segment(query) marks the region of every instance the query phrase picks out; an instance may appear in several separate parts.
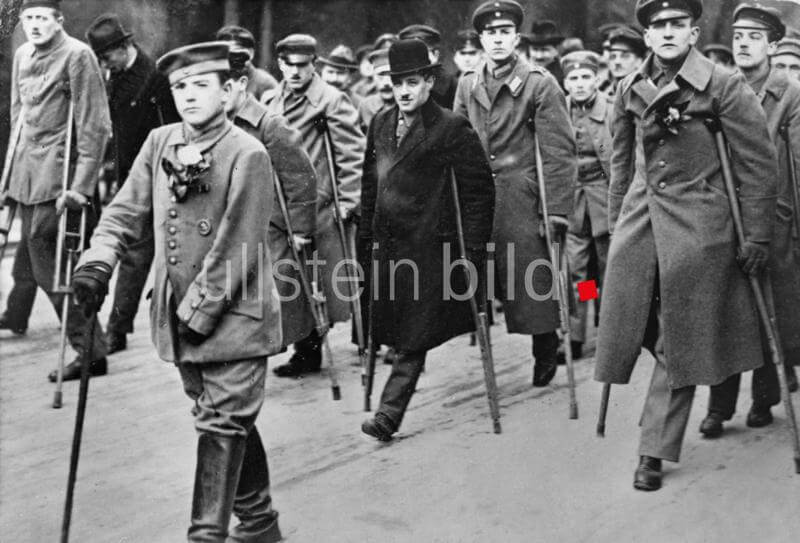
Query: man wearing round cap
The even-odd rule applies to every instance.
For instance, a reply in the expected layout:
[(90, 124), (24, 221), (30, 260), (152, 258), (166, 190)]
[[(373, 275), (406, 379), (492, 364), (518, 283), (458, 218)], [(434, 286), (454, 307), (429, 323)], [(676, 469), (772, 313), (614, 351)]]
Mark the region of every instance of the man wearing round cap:
[[(292, 127), (300, 132), (304, 147), (316, 169), (317, 179), (317, 216), (313, 250), (316, 263), (312, 265), (321, 290), (326, 300), (327, 316), (330, 323), (346, 321), (350, 318), (350, 307), (345, 295), (348, 266), (341, 265), (344, 255), (334, 220), (333, 187), (338, 191), (341, 217), (346, 221), (356, 214), (360, 200), (360, 185), (365, 139), (359, 127), (358, 115), (349, 98), (342, 92), (324, 82), (314, 70), (314, 61), (316, 57), (316, 40), (311, 36), (303, 34), (291, 34), (277, 43), (276, 50), (283, 79), (277, 88), (265, 94), (264, 101), (270, 113), (284, 116)], [(295, 353), (288, 363), (273, 369), (277, 376), (294, 377), (310, 372), (319, 372), (321, 367), (321, 340), (315, 329), (308, 337), (294, 344)], [(325, 129), (330, 135), (337, 179), (331, 179), (325, 144)], [(339, 276), (333, 277), (335, 269)]]
[(531, 263), (549, 259), (549, 251), (544, 236), (534, 150), (537, 137), (541, 147), (551, 231), (562, 248), (572, 210), (576, 177), (576, 149), (565, 98), (557, 81), (546, 69), (520, 60), (515, 53), (519, 38), (518, 28), (523, 18), (522, 6), (512, 0), (493, 0), (480, 5), (473, 15), (473, 25), (480, 34), (487, 60), (475, 70), (462, 75), (456, 97), (455, 111), (468, 117), (478, 133), (491, 165), (497, 193), (493, 241), (496, 245), (496, 295), (502, 300), (508, 332), (532, 335), (534, 364), (533, 386), (546, 386), (554, 377), (557, 367), (559, 312), (558, 301), (542, 294), (552, 291), (552, 275), (547, 268), (537, 267), (531, 275)]
[[(104, 14), (94, 20), (85, 35), (102, 68), (108, 71), (108, 95), (113, 133), (112, 147), (116, 170), (116, 192), (125, 180), (136, 156), (149, 133), (153, 129), (179, 120), (166, 77), (157, 71), (153, 60), (133, 41), (132, 34), (126, 30), (115, 14)], [(129, 241), (126, 252), (121, 256), (112, 307), (106, 331), (106, 339), (109, 355), (127, 348), (127, 334), (131, 333), (143, 289), (148, 277), (154, 254), (153, 232), (146, 228), (141, 238)]]
[[(64, 32), (59, 0), (23, 0), (19, 18), (27, 41), (15, 51), (12, 71), (10, 125), (18, 128), (17, 141), (8, 142), (13, 151), (8, 164), (8, 188), (0, 197), (5, 203), (16, 206), (16, 216), (21, 219), (20, 243), (17, 247), (12, 274), (17, 286), (6, 301), (6, 310), (0, 318), (0, 328), (25, 329), (37, 286), (46, 292), (60, 319), (63, 294), (52, 291), (60, 215), (67, 212), (68, 230), (77, 232), (82, 207), (86, 209), (90, 229), (101, 212), (94, 201), (99, 171), (111, 131), (108, 105), (101, 70), (90, 47)], [(91, 375), (103, 375), (107, 373), (106, 349), (101, 326), (95, 322), (93, 337), (87, 338), (88, 321), (80, 312), (70, 309), (66, 324), (67, 338), (77, 352), (89, 352)], [(77, 379), (80, 375), (80, 359), (65, 366), (64, 379)], [(65, 154), (71, 163), (68, 189), (64, 190), (62, 184)], [(72, 150), (65, 150), (68, 122), (73, 123)], [(68, 120), (69, 104), (73, 106), (73, 118)], [(55, 371), (48, 376), (52, 382), (56, 380)]]
[(530, 61), (539, 66), (550, 71), (561, 85), (563, 82), (563, 75), (561, 68), (559, 57), (559, 47), (564, 40), (555, 23), (549, 20), (544, 20), (532, 24), (530, 33), (527, 36)]
[(410, 39), (417, 38), (424, 42), (428, 48), (430, 62), (437, 65), (435, 83), (432, 91), (433, 99), (442, 107), (452, 110), (457, 83), (457, 78), (445, 70), (441, 65), (442, 56), (441, 53), (441, 33), (437, 30), (427, 25), (419, 24), (413, 24), (402, 29), (398, 34), (399, 39)]
[[(168, 77), (181, 122), (153, 129), (134, 163), (125, 184), (104, 212), (87, 250), (82, 256), (72, 282), (77, 301), (87, 313), (98, 310), (106, 293), (110, 274), (127, 241), (150, 223), (154, 229), (157, 247), (151, 316), (152, 338), (160, 358), (177, 366), (186, 393), (194, 402), (194, 421), (198, 436), (194, 491), (188, 540), (193, 542), (254, 541), (280, 541), (276, 512), (272, 511), (266, 455), (255, 424), (263, 399), (268, 356), (281, 350), (280, 307), (272, 277), (267, 235), (273, 198), (271, 161), (262, 143), (227, 121), (225, 107), (231, 96), (227, 42), (208, 42), (175, 49), (159, 59), (156, 66)], [(232, 510), (241, 520), (226, 540)]]
[[(770, 246), (770, 258), (767, 266), (773, 292), (775, 316), (777, 323), (791, 388), (797, 389), (797, 380), (793, 366), (800, 361), (800, 314), (797, 309), (800, 305), (800, 265), (796, 259), (793, 235), (793, 221), (798, 210), (794, 209), (795, 188), (789, 174), (788, 160), (797, 161), (800, 149), (800, 83), (785, 73), (770, 67), (769, 56), (785, 33), (785, 27), (776, 9), (750, 4), (741, 4), (734, 12), (732, 45), (735, 63), (757, 95), (766, 114), (770, 136), (778, 151), (778, 200)], [(776, 368), (772, 362), (765, 342), (764, 365), (753, 371), (751, 392), (753, 400), (745, 422), (750, 427), (761, 427), (772, 423), (771, 407), (780, 402), (780, 391)], [(699, 429), (706, 437), (715, 438), (722, 434), (724, 421), (731, 419), (735, 411), (741, 377), (738, 373), (721, 384), (711, 387), (707, 416)], [(793, 149), (791, 156), (787, 156), (784, 137), (788, 137)]]
[(639, 67), (647, 54), (647, 48), (640, 32), (628, 26), (622, 26), (610, 34), (608, 40), (609, 47), (608, 52), (609, 75), (612, 81), (607, 93), (612, 96), (616, 93), (616, 88), (619, 82)]
[[(747, 275), (759, 275), (767, 261), (776, 206), (776, 154), (761, 106), (742, 75), (713, 64), (695, 48), (700, 32), (695, 23), (702, 13), (701, 0), (638, 0), (636, 14), (652, 52), (639, 69), (619, 84), (612, 116), (612, 150), (609, 195), (609, 226), (612, 233), (605, 278), (596, 356), (595, 379), (604, 383), (627, 384), (643, 346), (651, 352), (656, 360), (640, 423), (639, 465), (634, 474), (635, 489), (655, 491), (662, 485), (662, 460), (678, 462), (696, 385), (715, 385), (735, 374), (758, 367), (763, 363), (758, 320)], [(732, 166), (738, 182), (745, 243), (739, 248), (714, 138), (705, 121), (709, 118), (718, 118), (728, 142)]]
[(215, 37), (216, 40), (227, 41), (231, 42), (231, 50), (235, 53), (239, 52), (244, 53), (248, 56), (247, 68), (248, 72), (248, 84), (247, 91), (258, 99), (267, 91), (275, 88), (278, 84), (275, 78), (268, 72), (262, 68), (258, 68), (252, 63), (255, 56), (256, 43), (253, 34), (248, 30), (242, 27), (234, 25), (228, 25), (218, 30)]
[[(590, 51), (577, 51), (564, 56), (561, 63), (565, 77), (564, 86), (568, 94), (568, 105), (578, 151), (578, 182), (575, 189), (574, 210), (570, 218), (566, 247), (571, 277), (573, 285), (593, 278), (601, 289), (609, 245), (607, 206), (608, 180), (610, 175), (611, 137), (610, 132), (610, 114), (612, 110), (606, 96), (598, 91), (598, 55)], [(587, 303), (576, 304), (570, 323), (573, 356), (580, 359), (586, 338), (587, 316)], [(594, 257), (596, 262), (596, 276), (590, 276), (590, 261)]]
[(345, 45), (338, 45), (333, 49), (328, 57), (321, 57), (317, 60), (321, 66), (320, 75), (323, 81), (343, 92), (348, 96), (356, 107), (357, 107), (361, 97), (352, 92), (352, 86), (355, 81), (355, 76), (358, 71), (358, 65), (351, 49)]
[(800, 40), (792, 38), (784, 37), (777, 45), (774, 52), (771, 55), (771, 64), (774, 69), (785, 72), (793, 78), (800, 81)]
[(358, 110), (360, 125), (364, 133), (367, 133), (370, 124), (375, 115), (380, 111), (393, 107), (395, 105), (395, 101), (391, 78), (389, 71), (388, 48), (373, 51), (369, 56), (370, 61), (373, 66), (373, 72), (372, 77), (377, 93), (366, 97), (359, 104)]
[(731, 48), (722, 44), (709, 44), (703, 48), (703, 54), (713, 62), (727, 67), (734, 67), (733, 54)]
[[(398, 352), (374, 417), (362, 423), (362, 432), (387, 442), (400, 426), (424, 365), (427, 351), (458, 335), (475, 329), (468, 299), (452, 295), (478, 290), (478, 270), (482, 270), (493, 221), (494, 188), (489, 167), (478, 137), (466, 119), (439, 106), (432, 97), (436, 65), (430, 61), (425, 44), (416, 38), (393, 43), (388, 53), (396, 106), (378, 113), (369, 128), (363, 180), (362, 218), (359, 229), (359, 246), (373, 249), (362, 260), (366, 262), (365, 276), (373, 279), (374, 292), (365, 292), (365, 305), (372, 295), (372, 343), (391, 345)], [(463, 223), (463, 232), (470, 269), (470, 284), (459, 266), (448, 274), (459, 248), (451, 176), (455, 175)]]
[(478, 33), (472, 29), (461, 30), (457, 34), (457, 40), (453, 60), (457, 67), (459, 77), (468, 71), (473, 71), (483, 60), (483, 51)]

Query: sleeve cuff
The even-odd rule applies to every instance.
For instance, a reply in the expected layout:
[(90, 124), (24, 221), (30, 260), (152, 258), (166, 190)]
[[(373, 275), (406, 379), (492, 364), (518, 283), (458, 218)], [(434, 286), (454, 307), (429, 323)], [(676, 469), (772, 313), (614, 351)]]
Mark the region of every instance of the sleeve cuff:
[(200, 308), (205, 300), (206, 294), (205, 290), (193, 283), (177, 308), (177, 318), (194, 331), (206, 336), (211, 335), (217, 324), (218, 319), (215, 317), (203, 312)]

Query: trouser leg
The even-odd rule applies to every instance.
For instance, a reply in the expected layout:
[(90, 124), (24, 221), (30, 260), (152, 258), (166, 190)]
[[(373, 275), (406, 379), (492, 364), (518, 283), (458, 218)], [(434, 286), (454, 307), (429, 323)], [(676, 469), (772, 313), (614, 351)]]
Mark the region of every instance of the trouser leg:
[(154, 254), (154, 240), (150, 231), (142, 239), (130, 244), (125, 254), (120, 258), (116, 285), (114, 293), (112, 309), (109, 318), (107, 329), (109, 334), (127, 334), (133, 332), (134, 319), (138, 310), (141, 298), (149, 273)]
[[(753, 405), (764, 408), (773, 406), (779, 404), (781, 400), (781, 396), (780, 385), (776, 365), (772, 362), (771, 358), (766, 358), (764, 365), (758, 368), (753, 371), (751, 392)], [(792, 367), (787, 367), (787, 372), (792, 371)]]
[[(588, 279), (588, 264), (591, 251), (592, 239), (591, 234), (569, 232), (567, 236), (567, 256), (573, 290), (577, 292), (577, 284)], [(586, 303), (577, 303), (574, 310), (570, 316), (570, 326), (571, 340), (581, 343), (585, 342), (588, 309)]]
[(252, 430), (263, 401), (266, 372), (266, 357), (217, 363), (178, 364), (185, 391), (196, 403), (193, 411), (198, 438), (198, 456), (190, 527), (188, 531), (188, 540), (194, 542), (221, 542), (225, 541), (247, 445), (247, 439)]
[(537, 365), (543, 365), (548, 366), (556, 363), (557, 359), (557, 352), (559, 343), (558, 334), (554, 331), (540, 334), (534, 334), (532, 337), (532, 354)]
[(718, 414), (725, 420), (730, 420), (733, 416), (735, 412), (739, 391), (741, 378), (741, 374), (736, 374), (731, 376), (721, 383), (710, 387), (708, 413), (714, 413)]
[(694, 385), (672, 390), (669, 386), (663, 344), (663, 329), (659, 315), (659, 333), (654, 350), (656, 360), (641, 420), (641, 431), (639, 455), (652, 457), (675, 462), (679, 461), (683, 438), (684, 438), (695, 390)]
[[(30, 259), (27, 236), (23, 235), (16, 248), (12, 270), (13, 286), (8, 295), (4, 316), (11, 329), (27, 329), (35, 298), (38, 287), (33, 275), (32, 265)], [(16, 204), (20, 209), (22, 204)]]
[(391, 373), (385, 385), (381, 397), (380, 406), (376, 413), (383, 415), (391, 421), (395, 431), (399, 428), (408, 405), (415, 391), (417, 382), (424, 366), (426, 351), (414, 353), (400, 352), (394, 362)]

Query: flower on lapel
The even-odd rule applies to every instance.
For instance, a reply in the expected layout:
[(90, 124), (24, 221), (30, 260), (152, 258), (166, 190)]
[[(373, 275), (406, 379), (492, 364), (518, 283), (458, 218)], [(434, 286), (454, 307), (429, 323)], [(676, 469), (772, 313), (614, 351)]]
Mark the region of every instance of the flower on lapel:
[(666, 103), (656, 111), (656, 122), (663, 128), (674, 135), (678, 135), (678, 127), (681, 122), (686, 122), (691, 120), (691, 116), (683, 114), (688, 107), (689, 101), (679, 104)]
[(196, 187), (200, 193), (208, 190), (208, 185), (200, 185), (198, 182), (204, 172), (210, 168), (210, 157), (205, 157), (195, 145), (189, 144), (178, 148), (176, 154), (178, 162), (174, 162), (166, 157), (162, 158), (162, 168), (168, 176), (168, 186), (176, 201), (184, 201), (190, 188)]

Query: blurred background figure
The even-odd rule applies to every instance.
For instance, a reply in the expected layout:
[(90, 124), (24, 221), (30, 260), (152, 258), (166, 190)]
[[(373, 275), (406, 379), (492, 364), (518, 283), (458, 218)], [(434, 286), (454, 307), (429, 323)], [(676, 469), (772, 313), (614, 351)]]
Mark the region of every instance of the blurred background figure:
[(563, 75), (560, 64), (559, 57), (559, 47), (565, 39), (553, 21), (546, 20), (539, 22), (534, 22), (531, 27), (531, 31), (528, 35), (529, 47), (529, 56), (531, 62), (547, 70), (556, 77), (560, 85), (563, 85)]
[(441, 33), (436, 29), (427, 25), (413, 24), (402, 29), (397, 35), (399, 39), (403, 40), (417, 38), (424, 42), (428, 49), (429, 57), (432, 64), (439, 64), (434, 73), (436, 79), (431, 93), (434, 101), (442, 107), (452, 110), (458, 80), (455, 76), (445, 70), (442, 64), (441, 44), (442, 40)]
[(364, 98), (358, 106), (359, 122), (363, 131), (366, 135), (370, 124), (375, 115), (382, 110), (393, 107), (395, 103), (392, 81), (389, 72), (388, 48), (373, 51), (368, 57), (373, 67), (373, 84), (378, 92)]
[(457, 67), (459, 76), (465, 72), (473, 70), (483, 61), (483, 50), (477, 31), (470, 29), (462, 30), (457, 33), (457, 40), (453, 60)]
[(622, 26), (611, 33), (608, 38), (609, 48), (609, 54), (608, 63), (610, 83), (607, 92), (612, 95), (616, 93), (617, 86), (620, 81), (638, 68), (642, 63), (647, 53), (647, 48), (642, 34), (637, 30), (628, 26)]
[(217, 32), (215, 38), (217, 40), (231, 42), (231, 52), (246, 52), (249, 58), (248, 65), (248, 77), (249, 83), (246, 91), (259, 98), (268, 90), (273, 89), (277, 86), (277, 80), (265, 70), (254, 66), (253, 61), (255, 56), (256, 42), (252, 33), (248, 30), (242, 27), (234, 25), (231, 25), (220, 28)]
[(565, 39), (562, 43), (560, 47), (560, 54), (562, 57), (567, 55), (573, 52), (585, 50), (584, 42), (581, 38), (575, 37), (570, 37)]
[(770, 60), (773, 68), (778, 71), (782, 71), (787, 73), (795, 79), (800, 80), (800, 40), (787, 37), (778, 42), (775, 52), (772, 55)]
[(703, 54), (714, 63), (728, 67), (733, 67), (734, 65), (732, 52), (730, 47), (720, 44), (713, 43), (705, 46), (702, 50)]
[(352, 91), (352, 87), (356, 80), (359, 69), (359, 65), (351, 48), (342, 44), (336, 46), (331, 52), (328, 57), (320, 57), (317, 62), (321, 65), (320, 74), (322, 80), (345, 93), (356, 106), (360, 101), (361, 97), (356, 94)]

